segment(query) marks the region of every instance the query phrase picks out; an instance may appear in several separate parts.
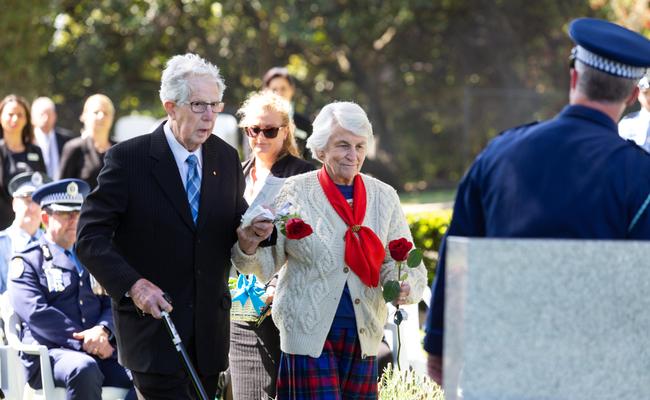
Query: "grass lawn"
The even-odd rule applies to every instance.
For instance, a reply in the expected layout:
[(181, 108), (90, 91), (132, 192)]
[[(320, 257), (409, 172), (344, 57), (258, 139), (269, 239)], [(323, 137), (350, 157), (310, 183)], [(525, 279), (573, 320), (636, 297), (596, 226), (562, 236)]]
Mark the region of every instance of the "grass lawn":
[(400, 199), (403, 204), (417, 204), (440, 203), (453, 202), (455, 194), (455, 189), (449, 189), (445, 190), (434, 190), (430, 191), (418, 192), (400, 193)]

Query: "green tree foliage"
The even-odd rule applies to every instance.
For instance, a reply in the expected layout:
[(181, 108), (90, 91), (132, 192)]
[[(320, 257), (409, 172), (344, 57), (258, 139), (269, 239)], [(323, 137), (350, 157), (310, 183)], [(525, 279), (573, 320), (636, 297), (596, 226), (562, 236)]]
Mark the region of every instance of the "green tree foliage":
[(92, 93), (103, 92), (114, 100), (120, 116), (133, 112), (164, 116), (157, 94), (161, 70), (166, 59), (177, 53), (195, 52), (219, 65), (229, 87), (225, 97), (227, 111), (234, 112), (248, 93), (261, 87), (261, 76), (270, 66), (285, 65), (298, 78), (297, 111), (313, 116), (325, 104), (334, 100), (355, 100), (369, 113), (379, 145), (376, 159), (368, 161), (364, 167), (400, 189), (406, 181), (453, 184), (489, 139), (508, 126), (554, 114), (566, 100), (567, 58), (571, 45), (564, 31), (571, 18), (595, 14), (587, 0), (521, 2), (516, 0), (415, 0), (407, 1), (365, 0), (226, 0), (219, 2), (204, 0), (90, 0), (14, 1), (0, 14), (1, 40), (4, 56), (1, 61), (0, 90), (31, 95), (52, 95), (58, 103), (61, 123), (77, 130), (80, 126), (78, 119), (84, 99)]

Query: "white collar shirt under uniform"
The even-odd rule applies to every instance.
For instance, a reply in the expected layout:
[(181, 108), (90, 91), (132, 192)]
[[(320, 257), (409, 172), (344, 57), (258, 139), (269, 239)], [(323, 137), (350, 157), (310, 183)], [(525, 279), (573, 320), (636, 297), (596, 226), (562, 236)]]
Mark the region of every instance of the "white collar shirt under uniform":
[(641, 108), (641, 110), (637, 112), (629, 114), (620, 121), (618, 127), (620, 136), (625, 139), (632, 140), (638, 145), (642, 147), (646, 152), (650, 152), (650, 137), (649, 133), (650, 127), (650, 112), (644, 108)]
[(169, 120), (164, 124), (163, 128), (166, 139), (171, 149), (181, 177), (184, 189), (186, 187), (188, 170), (188, 164), (186, 161), (190, 154), (194, 154), (197, 158), (198, 162), (197, 164), (199, 176), (202, 178), (202, 146), (193, 152), (191, 152), (181, 145), (173, 134)]
[[(0, 293), (3, 293), (6, 289), (8, 266), (11, 259), (15, 253), (23, 250), (29, 243), (32, 238), (30, 234), (15, 224), (13, 224), (3, 231), (0, 232)], [(33, 237), (34, 240), (38, 240), (43, 234), (42, 230), (38, 229)]]

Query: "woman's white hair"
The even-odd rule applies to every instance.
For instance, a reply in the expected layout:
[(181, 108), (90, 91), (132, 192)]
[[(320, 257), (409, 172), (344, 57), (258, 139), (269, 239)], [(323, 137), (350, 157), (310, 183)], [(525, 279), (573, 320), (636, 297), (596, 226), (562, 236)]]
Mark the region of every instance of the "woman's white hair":
[(340, 127), (358, 136), (362, 136), (368, 138), (368, 146), (371, 147), (374, 139), (372, 126), (364, 110), (357, 104), (353, 102), (333, 102), (323, 107), (313, 122), (313, 131), (311, 135), (307, 140), (306, 147), (311, 151), (312, 157), (322, 162), (324, 161), (318, 156), (319, 150), (325, 149), (329, 139), (336, 127)]
[(196, 54), (188, 53), (187, 54), (174, 56), (168, 60), (162, 74), (160, 92), (159, 91), (161, 102), (172, 101), (178, 103), (187, 103), (190, 96), (190, 87), (188, 83), (189, 79), (196, 76), (207, 76), (213, 79), (217, 85), (219, 92), (219, 101), (222, 100), (224, 91), (226, 86), (219, 72), (219, 68)]

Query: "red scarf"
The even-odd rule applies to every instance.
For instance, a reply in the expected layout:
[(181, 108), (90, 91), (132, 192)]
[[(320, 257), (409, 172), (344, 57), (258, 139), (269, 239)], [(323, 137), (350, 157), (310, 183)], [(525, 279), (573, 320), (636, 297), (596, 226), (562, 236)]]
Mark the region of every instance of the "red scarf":
[(366, 286), (373, 287), (378, 286), (381, 266), (385, 257), (385, 248), (375, 233), (369, 228), (361, 225), (365, 216), (367, 203), (365, 186), (360, 175), (356, 175), (353, 182), (353, 204), (352, 209), (323, 166), (318, 173), (318, 179), (330, 203), (341, 218), (348, 226), (345, 236), (345, 262), (357, 275)]

